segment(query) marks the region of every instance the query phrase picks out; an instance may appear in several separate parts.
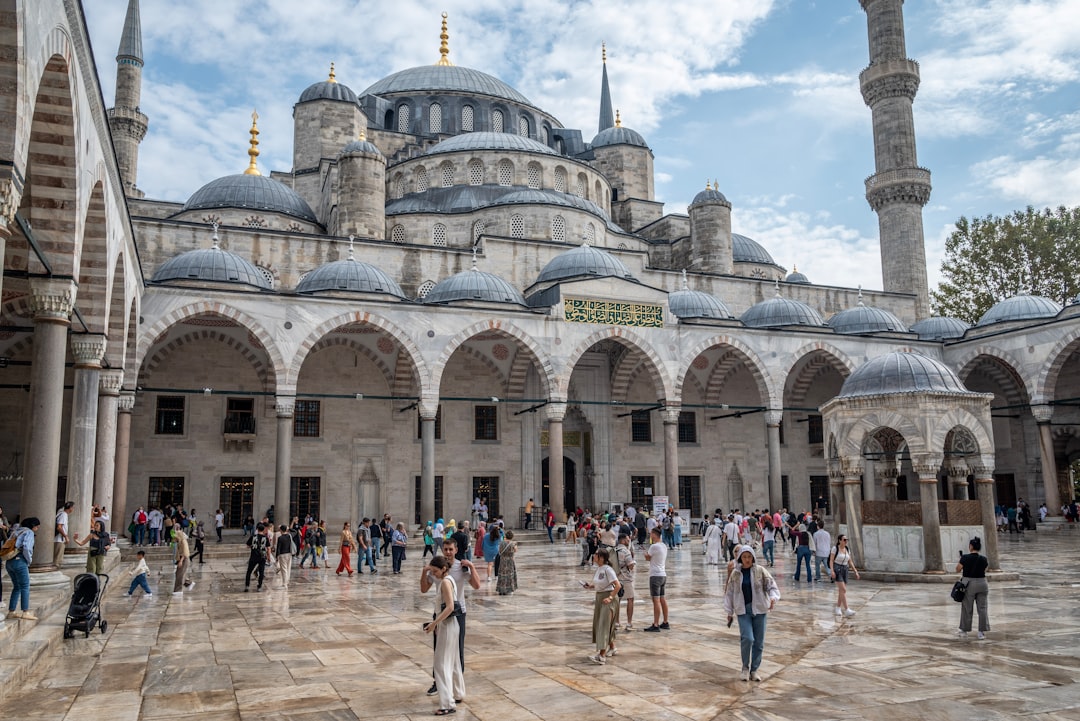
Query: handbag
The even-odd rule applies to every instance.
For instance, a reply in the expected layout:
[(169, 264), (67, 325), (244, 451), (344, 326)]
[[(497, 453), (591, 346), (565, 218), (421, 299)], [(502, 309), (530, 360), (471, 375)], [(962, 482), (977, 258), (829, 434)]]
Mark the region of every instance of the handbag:
[[(464, 610), (460, 603), (460, 602), (454, 600), (453, 611), (449, 617), (454, 618), (458, 618), (464, 615)], [(444, 602), (441, 607), (444, 611), (446, 607)]]
[(951, 589), (950, 596), (955, 602), (962, 602), (966, 596), (967, 584), (962, 580), (958, 580)]

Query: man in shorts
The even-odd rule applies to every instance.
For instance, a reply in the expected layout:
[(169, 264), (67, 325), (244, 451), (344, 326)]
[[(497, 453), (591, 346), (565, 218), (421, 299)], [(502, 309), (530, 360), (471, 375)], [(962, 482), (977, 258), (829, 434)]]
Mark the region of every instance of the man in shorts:
[(665, 564), (668, 548), (662, 541), (662, 529), (659, 525), (650, 530), (651, 544), (644, 556), (649, 563), (649, 576), (650, 594), (653, 606), (653, 624), (645, 628), (645, 632), (657, 632), (670, 629), (668, 618), (668, 607), (665, 594), (666, 574)]
[(634, 574), (636, 563), (634, 558), (631, 535), (623, 532), (619, 537), (616, 549), (616, 570), (626, 604), (626, 616), (627, 622), (624, 629), (627, 632), (633, 631), (632, 623), (635, 601)]

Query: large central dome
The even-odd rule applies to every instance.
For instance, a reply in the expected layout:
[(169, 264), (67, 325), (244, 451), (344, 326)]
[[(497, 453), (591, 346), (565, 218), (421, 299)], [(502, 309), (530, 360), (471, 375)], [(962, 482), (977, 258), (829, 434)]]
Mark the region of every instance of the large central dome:
[(475, 95), (484, 95), (511, 101), (520, 104), (535, 107), (526, 97), (499, 79), (478, 70), (452, 65), (431, 65), (416, 67), (400, 71), (378, 81), (361, 93), (361, 97), (368, 95), (411, 94), (421, 92), (458, 92)]

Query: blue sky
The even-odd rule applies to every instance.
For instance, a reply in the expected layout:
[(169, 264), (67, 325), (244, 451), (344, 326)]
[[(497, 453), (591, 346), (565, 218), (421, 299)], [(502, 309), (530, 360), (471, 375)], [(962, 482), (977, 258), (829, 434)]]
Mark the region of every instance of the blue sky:
[[(437, 61), (440, 11), (449, 12), (451, 61), (498, 76), (588, 139), (596, 132), (600, 78), (600, 42), (607, 41), (612, 97), (626, 125), (642, 132), (655, 154), (657, 196), (670, 212), (682, 212), (708, 179), (716, 179), (733, 206), (733, 229), (760, 241), (789, 271), (794, 264), (815, 283), (881, 288), (877, 220), (864, 199), (863, 179), (873, 171), (871, 116), (858, 91), (858, 74), (868, 63), (865, 16), (857, 0), (700, 0), (667, 3), (600, 0), (447, 0), (437, 6), (414, 0), (304, 0), (190, 0), (182, 4), (143, 0), (142, 15), (145, 61), (142, 107), (151, 124), (140, 153), (139, 184), (149, 197), (182, 201), (208, 180), (244, 170), (251, 109), (260, 111), (260, 168), (286, 170), (291, 167), (293, 103), (308, 84), (325, 79), (330, 61), (336, 62), (338, 79), (358, 92), (391, 72)], [(919, 163), (932, 171), (934, 192), (924, 214), (930, 280), (936, 285), (945, 239), (957, 217), (1002, 214), (1027, 205), (1080, 205), (1080, 3), (1075, 0), (908, 0), (905, 4), (908, 55), (921, 64), (922, 85), (914, 107)], [(117, 47), (127, 0), (84, 1), (106, 101), (113, 98)]]

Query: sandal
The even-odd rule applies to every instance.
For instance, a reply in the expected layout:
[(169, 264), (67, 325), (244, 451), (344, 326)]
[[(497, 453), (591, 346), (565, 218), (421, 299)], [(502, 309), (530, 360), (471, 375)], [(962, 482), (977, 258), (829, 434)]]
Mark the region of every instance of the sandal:
[(448, 715), (456, 713), (456, 708), (441, 708), (434, 712), (434, 716), (441, 716)]

